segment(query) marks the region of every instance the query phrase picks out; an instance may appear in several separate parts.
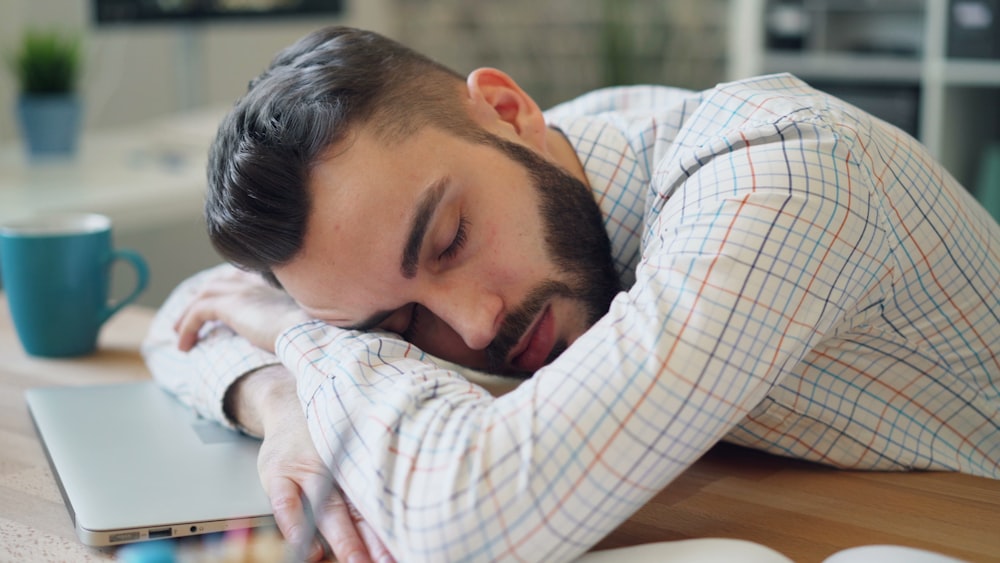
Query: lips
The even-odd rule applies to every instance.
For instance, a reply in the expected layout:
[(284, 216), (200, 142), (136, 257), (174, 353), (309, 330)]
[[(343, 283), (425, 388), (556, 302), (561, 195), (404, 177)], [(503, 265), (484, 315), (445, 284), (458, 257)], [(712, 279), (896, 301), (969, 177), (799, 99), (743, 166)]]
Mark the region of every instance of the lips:
[(551, 307), (546, 307), (539, 317), (526, 333), (515, 350), (511, 363), (516, 369), (526, 372), (534, 372), (544, 366), (555, 344), (555, 325)]

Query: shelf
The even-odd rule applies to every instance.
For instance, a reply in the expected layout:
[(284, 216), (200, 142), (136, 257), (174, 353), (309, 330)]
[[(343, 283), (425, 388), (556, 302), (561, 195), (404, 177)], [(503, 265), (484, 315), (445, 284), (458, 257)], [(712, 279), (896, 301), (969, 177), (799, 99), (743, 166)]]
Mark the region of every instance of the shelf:
[(1000, 87), (1000, 60), (954, 59), (947, 59), (944, 70), (944, 82), (948, 86), (993, 87)]
[[(924, 70), (923, 63), (918, 59), (907, 57), (846, 54), (801, 54), (785, 52), (770, 51), (765, 54), (762, 62), (765, 72), (789, 72), (803, 78), (839, 80), (848, 80), (854, 82), (894, 82), (915, 84), (921, 81)], [(945, 59), (943, 67), (943, 80), (946, 86), (1000, 87), (1000, 60), (962, 59)]]
[(920, 60), (910, 57), (827, 53), (822, 54), (812, 53), (770, 51), (765, 53), (762, 63), (765, 72), (789, 72), (805, 79), (849, 80), (853, 82), (893, 82), (916, 84), (920, 82), (922, 74), (922, 64)]
[[(729, 0), (734, 12), (728, 21), (731, 32), (729, 79), (786, 71), (914, 134), (963, 185), (974, 186), (984, 148), (1000, 140), (1000, 59), (949, 57), (949, 34), (955, 33), (951, 22), (953, 4), (961, 0)], [(799, 49), (782, 50), (768, 47), (780, 39), (784, 45), (801, 45)], [(800, 17), (773, 18), (784, 8), (794, 16), (797, 6)], [(989, 33), (997, 34), (1000, 26), (995, 20)]]

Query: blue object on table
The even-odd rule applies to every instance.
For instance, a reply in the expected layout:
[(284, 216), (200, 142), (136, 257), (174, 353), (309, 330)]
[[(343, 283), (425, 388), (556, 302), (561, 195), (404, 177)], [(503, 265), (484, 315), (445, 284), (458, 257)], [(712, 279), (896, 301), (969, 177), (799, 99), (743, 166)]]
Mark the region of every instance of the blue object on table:
[(131, 544), (121, 547), (117, 552), (117, 558), (125, 563), (176, 563), (175, 541), (166, 540), (157, 540), (159, 541), (143, 542)]
[[(52, 214), (10, 221), (0, 225), (0, 273), (17, 333), (26, 351), (31, 355), (47, 357), (70, 357), (92, 353), (96, 348), (100, 329), (108, 319), (137, 297), (147, 287), (148, 269), (144, 258), (132, 251), (115, 248), (112, 242), (111, 220), (103, 215), (84, 213)], [(129, 295), (113, 303), (109, 299), (112, 265), (116, 260), (124, 260), (134, 267), (136, 275), (135, 287)]]

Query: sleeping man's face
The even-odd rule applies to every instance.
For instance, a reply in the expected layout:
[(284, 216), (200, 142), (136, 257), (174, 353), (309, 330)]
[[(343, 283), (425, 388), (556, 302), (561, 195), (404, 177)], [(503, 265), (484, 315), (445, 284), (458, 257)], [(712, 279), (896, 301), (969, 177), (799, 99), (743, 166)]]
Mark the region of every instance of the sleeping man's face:
[(429, 126), (392, 145), (380, 142), (362, 127), (329, 150), (326, 158), (314, 167), (310, 182), (311, 207), (302, 248), (292, 261), (273, 269), (277, 279), (306, 312), (335, 326), (365, 330), (380, 329), (395, 332), (429, 354), (477, 369), (504, 374), (530, 374), (550, 362), (604, 314), (619, 289), (600, 212), (588, 187), (520, 142), (489, 133), (489, 142), (477, 143)]

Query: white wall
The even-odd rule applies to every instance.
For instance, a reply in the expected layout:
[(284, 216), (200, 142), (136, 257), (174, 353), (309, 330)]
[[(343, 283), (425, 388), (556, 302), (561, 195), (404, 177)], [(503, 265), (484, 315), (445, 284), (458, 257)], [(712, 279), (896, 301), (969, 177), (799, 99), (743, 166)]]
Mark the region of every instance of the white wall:
[[(345, 0), (345, 12), (340, 18), (228, 23), (188, 26), (162, 24), (135, 26), (97, 27), (92, 21), (90, 0), (0, 0), (0, 50), (4, 55), (14, 49), (24, 29), (30, 27), (53, 27), (81, 32), (84, 41), (85, 57), (81, 87), (85, 105), (84, 128), (103, 129), (205, 105), (228, 104), (245, 90), (247, 82), (267, 64), (276, 51), (315, 28), (328, 23), (342, 23), (370, 29), (392, 36), (396, 26), (389, 0)], [(18, 93), (13, 78), (5, 66), (0, 72), (0, 144), (12, 143), (18, 137), (12, 107)]]
[[(89, 0), (0, 0), (0, 56), (14, 49), (25, 27), (60, 28), (79, 32), (84, 40), (85, 56), (81, 88), (85, 106), (84, 127), (91, 132), (154, 128), (178, 121), (170, 116), (199, 108), (228, 106), (246, 90), (247, 83), (267, 65), (276, 52), (310, 31), (328, 23), (339, 23), (371, 29), (393, 37), (396, 26), (390, 0), (344, 0), (347, 8), (341, 18), (214, 24), (188, 27), (164, 24), (136, 26), (96, 27), (91, 21)], [(137, 250), (148, 260), (151, 281), (138, 303), (157, 307), (174, 286), (189, 275), (221, 261), (212, 248), (205, 233), (199, 202), (191, 202), (190, 213), (153, 214), (149, 221), (116, 221), (115, 240), (116, 246)], [(19, 139), (13, 108), (17, 94), (15, 81), (5, 67), (0, 69), (0, 146), (13, 146)], [(112, 295), (119, 298), (134, 284), (131, 269), (115, 267)], [(129, 165), (128, 156), (104, 155), (111, 161), (110, 166)]]

